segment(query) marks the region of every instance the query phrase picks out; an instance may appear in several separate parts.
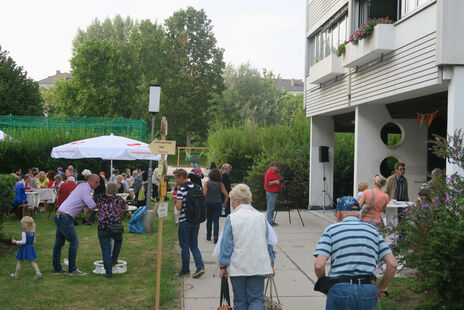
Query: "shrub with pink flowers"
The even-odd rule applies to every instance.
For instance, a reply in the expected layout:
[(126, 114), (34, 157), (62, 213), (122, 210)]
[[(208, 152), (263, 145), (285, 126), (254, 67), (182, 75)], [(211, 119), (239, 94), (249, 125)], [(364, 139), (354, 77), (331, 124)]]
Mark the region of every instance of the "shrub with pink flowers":
[[(456, 173), (448, 176), (442, 175), (434, 175), (430, 181), (422, 186), (418, 200), (415, 205), (409, 207), (400, 220), (399, 225), (390, 232), (396, 233), (400, 236), (392, 246), (393, 253), (401, 260), (403, 264), (418, 271), (424, 289), (427, 293), (425, 298), (422, 302), (421, 309), (463, 309), (464, 301), (464, 187), (464, 176)], [(446, 158), (449, 163), (464, 169), (464, 153), (463, 134), (459, 129), (454, 135), (447, 138), (436, 137), (431, 143), (431, 149), (437, 156)]]
[(356, 45), (359, 41), (368, 37), (373, 33), (374, 29), (375, 26), (379, 24), (391, 24), (392, 22), (393, 21), (388, 18), (390, 17), (387, 17), (383, 18), (376, 18), (370, 19), (365, 22), (350, 36), (348, 41)]
[(368, 37), (374, 32), (374, 27), (379, 24), (392, 24), (392, 19), (391, 21), (388, 16), (384, 18), (373, 18), (368, 20), (361, 25), (356, 31), (356, 32), (351, 35), (348, 40), (338, 46), (336, 53), (337, 56), (340, 56), (345, 53), (345, 48), (348, 43), (351, 43), (356, 45), (359, 41)]

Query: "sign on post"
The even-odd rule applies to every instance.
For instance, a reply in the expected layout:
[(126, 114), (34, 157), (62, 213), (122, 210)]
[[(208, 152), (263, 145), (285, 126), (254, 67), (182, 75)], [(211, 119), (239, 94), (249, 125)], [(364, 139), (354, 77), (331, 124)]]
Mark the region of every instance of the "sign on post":
[(158, 214), (159, 218), (160, 218), (168, 216), (168, 204), (167, 202), (165, 203), (160, 203), (158, 207)]
[(176, 141), (162, 140), (155, 140), (151, 143), (150, 143), (149, 147), (153, 154), (160, 154), (175, 155), (176, 147)]

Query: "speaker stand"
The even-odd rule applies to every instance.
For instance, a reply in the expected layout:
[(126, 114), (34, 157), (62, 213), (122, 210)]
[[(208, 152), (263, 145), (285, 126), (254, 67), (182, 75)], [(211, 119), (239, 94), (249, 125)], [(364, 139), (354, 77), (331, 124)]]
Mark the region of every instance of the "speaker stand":
[[(329, 201), (331, 206), (335, 205), (334, 204), (333, 200), (329, 193), (327, 191), (328, 185), (326, 180), (325, 169), (325, 162), (323, 162), (323, 189), (322, 191), (316, 200), (318, 202), (322, 195), (323, 205), (323, 211), (325, 214), (326, 203), (326, 199)], [(314, 206), (308, 205), (308, 210), (312, 210), (310, 209)]]

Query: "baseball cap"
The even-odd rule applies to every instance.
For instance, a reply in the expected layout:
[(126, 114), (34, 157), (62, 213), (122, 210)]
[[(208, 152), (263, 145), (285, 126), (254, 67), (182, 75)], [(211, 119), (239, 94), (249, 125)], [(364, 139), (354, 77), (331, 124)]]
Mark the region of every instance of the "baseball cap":
[(84, 170), (83, 170), (81, 174), (84, 176), (90, 176), (92, 174), (90, 170), (86, 169)]
[(334, 212), (339, 210), (342, 211), (360, 211), (361, 209), (358, 200), (352, 196), (343, 196), (338, 200), (336, 208), (335, 207)]

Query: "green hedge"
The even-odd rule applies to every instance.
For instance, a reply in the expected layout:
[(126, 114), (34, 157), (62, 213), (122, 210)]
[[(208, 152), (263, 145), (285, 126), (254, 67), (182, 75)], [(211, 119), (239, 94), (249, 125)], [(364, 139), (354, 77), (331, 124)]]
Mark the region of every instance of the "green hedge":
[(232, 183), (245, 182), (250, 186), (253, 196), (253, 203), (256, 208), (262, 209), (266, 207), (266, 203), (263, 179), (264, 174), (269, 168), (269, 163), (274, 160), (280, 163), (280, 170), (288, 168), (295, 170), (295, 179), (291, 182), (289, 195), (294, 203), (300, 206), (306, 206), (308, 201), (309, 153), (310, 124), (301, 111), (289, 125), (262, 127), (249, 123), (242, 126), (236, 126), (229, 128), (220, 128), (210, 131), (208, 138), (209, 161), (214, 161), (220, 165), (227, 162), (232, 165), (231, 177)]
[(0, 174), (0, 239), (2, 236), (2, 225), (4, 221), (6, 215), (8, 215), (11, 209), (11, 206), (14, 200), (14, 190), (16, 178), (8, 174)]

